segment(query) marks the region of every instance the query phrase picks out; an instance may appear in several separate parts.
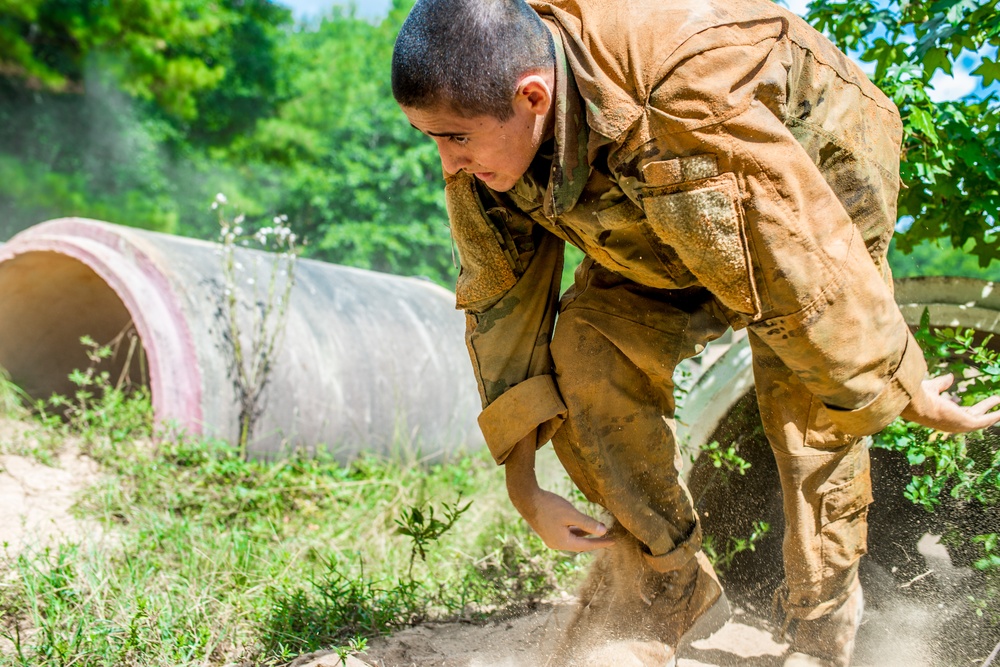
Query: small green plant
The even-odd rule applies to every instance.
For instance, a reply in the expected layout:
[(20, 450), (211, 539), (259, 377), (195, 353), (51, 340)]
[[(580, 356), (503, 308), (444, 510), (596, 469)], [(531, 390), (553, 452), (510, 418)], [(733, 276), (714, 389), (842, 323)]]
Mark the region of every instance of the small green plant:
[[(295, 269), (299, 251), (297, 236), (291, 231), (286, 215), (274, 216), (271, 226), (263, 226), (251, 235), (244, 229), (245, 217), (242, 213), (230, 221), (225, 214), (227, 198), (220, 192), (211, 206), (218, 213), (223, 279), (220, 312), (224, 324), (223, 343), (229, 357), (230, 370), (239, 403), (238, 448), (244, 458), (262, 408), (262, 399), (278, 350), (282, 344), (291, 296), (295, 281)], [(272, 253), (273, 260), (263, 276), (261, 266), (263, 259), (246, 255), (237, 256), (238, 249), (252, 247)], [(249, 306), (249, 322), (240, 312)], [(251, 264), (249, 270), (243, 262)]]
[(0, 417), (20, 417), (26, 414), (26, 406), (32, 403), (30, 397), (18, 386), (14, 383), (6, 370), (0, 367)]
[(428, 545), (436, 541), (449, 530), (453, 527), (458, 518), (471, 507), (471, 501), (461, 505), (461, 494), (453, 504), (442, 504), (443, 520), (436, 517), (434, 505), (430, 504), (419, 506), (409, 506), (403, 513), (403, 518), (396, 520), (397, 527), (396, 532), (411, 539), (410, 570), (411, 577), (414, 563), (418, 554), (422, 561), (426, 561)]
[(85, 350), (89, 363), (86, 369), (74, 369), (68, 376), (75, 389), (72, 396), (55, 394), (45, 401), (36, 401), (34, 406), (41, 422), (50, 427), (56, 427), (61, 417), (67, 429), (81, 436), (88, 445), (102, 444), (113, 447), (127, 440), (151, 436), (153, 426), (153, 410), (148, 390), (142, 386), (130, 386), (124, 374), (113, 383), (109, 370), (99, 370), (103, 362), (114, 354), (112, 345), (100, 345), (89, 336), (82, 336), (79, 341)]
[(342, 665), (346, 665), (348, 658), (353, 655), (364, 652), (367, 648), (367, 639), (360, 636), (356, 636), (349, 639), (347, 646), (338, 646), (333, 649), (340, 659)]
[(713, 441), (700, 447), (701, 456), (706, 456), (711, 463), (713, 467), (722, 471), (727, 474), (732, 473), (736, 473), (742, 476), (750, 469), (751, 464), (738, 454), (738, 448), (736, 444), (731, 444), (727, 447), (721, 446), (718, 441)]
[(755, 551), (756, 545), (770, 530), (770, 525), (762, 521), (754, 521), (750, 535), (745, 538), (741, 537), (731, 536), (727, 539), (724, 550), (720, 553), (713, 536), (705, 535), (703, 542), (703, 548), (709, 559), (720, 575), (724, 574), (731, 566), (736, 556), (741, 553)]

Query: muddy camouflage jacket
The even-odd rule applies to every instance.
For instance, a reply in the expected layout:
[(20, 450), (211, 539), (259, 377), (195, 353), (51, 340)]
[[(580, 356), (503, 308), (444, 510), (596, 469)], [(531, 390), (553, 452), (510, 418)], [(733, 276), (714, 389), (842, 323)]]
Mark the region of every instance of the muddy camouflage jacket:
[(531, 3), (555, 35), (557, 57), (555, 133), (552, 159), (541, 156), (509, 193), (495, 193), (464, 172), (446, 177), (446, 201), (462, 267), (456, 290), (458, 307), (467, 311), (467, 340), (485, 407), (479, 422), (495, 460), (502, 462), (514, 444), (535, 430), (539, 446), (549, 439), (565, 416), (548, 351), (556, 312), (564, 241), (576, 245), (601, 265), (637, 283), (666, 290), (702, 286), (713, 294), (734, 327), (749, 326), (824, 403), (834, 424), (853, 435), (874, 433), (898, 415), (922, 381), (927, 367), (893, 299), (886, 252), (895, 221), (901, 124), (896, 108), (845, 55), (798, 17), (767, 0), (560, 0)]

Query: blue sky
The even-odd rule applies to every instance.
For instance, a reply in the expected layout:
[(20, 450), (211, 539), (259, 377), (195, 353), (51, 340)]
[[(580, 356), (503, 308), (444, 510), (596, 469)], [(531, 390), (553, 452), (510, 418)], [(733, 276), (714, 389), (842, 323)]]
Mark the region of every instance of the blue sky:
[[(969, 73), (980, 64), (982, 54), (967, 53), (957, 62), (953, 76), (947, 76), (939, 71), (932, 80), (934, 90), (931, 97), (937, 101), (955, 99), (976, 91), (979, 83), (978, 77), (974, 77)], [(320, 16), (335, 4), (347, 4), (347, 1), (327, 0), (278, 0), (283, 4), (291, 8), (296, 18), (302, 19)], [(353, 0), (359, 16), (375, 19), (386, 15), (391, 5), (391, 0)], [(797, 14), (804, 14), (809, 0), (785, 0), (784, 4)]]
[[(281, 4), (291, 8), (296, 18), (302, 18), (315, 17), (321, 15), (335, 4), (345, 5), (349, 2), (336, 2), (332, 0), (276, 0)], [(391, 6), (391, 0), (354, 0), (353, 4), (357, 7), (359, 16), (370, 18), (378, 18), (387, 14)]]

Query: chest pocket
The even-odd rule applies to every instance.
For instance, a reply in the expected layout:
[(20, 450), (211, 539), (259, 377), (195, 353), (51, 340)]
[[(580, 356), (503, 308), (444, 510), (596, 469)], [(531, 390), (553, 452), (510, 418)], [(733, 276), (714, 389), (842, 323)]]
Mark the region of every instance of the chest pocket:
[(652, 230), (663, 242), (674, 249), (682, 262), (717, 298), (734, 311), (757, 318), (761, 313), (761, 304), (754, 277), (751, 245), (748, 236), (736, 178), (731, 171), (719, 175), (714, 156), (704, 155), (648, 163), (641, 171), (646, 187), (638, 193)]
[(677, 289), (697, 284), (697, 280), (683, 264), (674, 249), (665, 243), (661, 237), (654, 233), (644, 210), (626, 197), (623, 201), (608, 208), (597, 211), (595, 215), (601, 230), (597, 236), (599, 244), (621, 264), (627, 266), (628, 275), (641, 283), (666, 289)]
[(445, 197), (453, 238), (460, 254), (461, 268), (456, 287), (456, 307), (470, 312), (481, 312), (491, 307), (516, 283), (515, 264), (503, 242), (503, 235), (484, 210), (475, 189), (471, 177), (460, 174), (451, 178), (445, 187)]

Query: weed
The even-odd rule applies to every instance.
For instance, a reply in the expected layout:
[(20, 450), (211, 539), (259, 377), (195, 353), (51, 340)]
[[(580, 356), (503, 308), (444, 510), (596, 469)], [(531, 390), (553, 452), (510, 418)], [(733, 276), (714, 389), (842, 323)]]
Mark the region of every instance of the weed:
[(333, 559), (326, 561), (323, 574), (305, 586), (297, 586), (289, 590), (272, 590), (271, 602), (262, 627), (262, 643), (265, 654), (275, 656), (312, 651), (324, 646), (337, 645), (365, 634), (373, 636), (407, 624), (420, 616), (424, 607), (419, 594), (420, 585), (413, 580), (388, 583), (375, 580), (364, 574), (363, 562), (358, 576), (347, 576)]
[[(252, 235), (243, 233), (244, 216), (240, 215), (231, 221), (224, 216), (227, 199), (220, 192), (212, 205), (219, 217), (223, 280), (220, 313), (224, 322), (224, 344), (229, 356), (231, 374), (239, 403), (238, 447), (242, 456), (246, 458), (247, 448), (262, 410), (262, 399), (276, 355), (283, 339), (290, 300), (295, 281), (295, 270), (298, 253), (297, 238), (288, 225), (287, 216), (281, 215), (273, 218), (273, 226), (264, 226)], [(259, 274), (259, 258), (244, 258), (253, 264), (249, 272), (236, 257), (237, 247), (246, 247), (252, 243), (266, 251), (273, 251), (273, 260), (265, 278)], [(249, 291), (250, 324), (240, 315), (241, 307), (246, 307), (239, 297)]]
[(342, 665), (346, 665), (348, 657), (359, 653), (363, 653), (367, 648), (367, 639), (360, 636), (356, 636), (349, 639), (347, 646), (338, 646), (333, 649), (340, 659)]
[(706, 456), (711, 463), (713, 467), (722, 471), (727, 474), (735, 472), (740, 475), (745, 475), (752, 465), (749, 462), (739, 456), (737, 444), (731, 444), (727, 447), (721, 447), (718, 441), (713, 441), (700, 447), (701, 455)]
[(76, 387), (72, 397), (55, 394), (45, 401), (36, 401), (34, 406), (41, 424), (59, 431), (60, 417), (69, 431), (82, 437), (89, 446), (100, 445), (112, 449), (126, 441), (148, 437), (152, 434), (153, 414), (149, 393), (145, 387), (129, 387), (122, 376), (113, 384), (108, 370), (98, 370), (101, 364), (113, 354), (112, 345), (98, 345), (90, 336), (82, 336), (79, 343), (84, 346), (89, 362), (87, 369), (74, 369), (68, 377)]
[(403, 513), (403, 518), (396, 520), (397, 528), (396, 533), (409, 537), (411, 541), (411, 550), (409, 570), (412, 577), (412, 569), (417, 554), (424, 562), (427, 557), (426, 550), (427, 546), (436, 541), (455, 524), (459, 517), (471, 507), (471, 501), (461, 506), (461, 494), (458, 498), (453, 504), (443, 504), (444, 521), (438, 519), (435, 515), (435, 510), (433, 504), (428, 504), (420, 506), (409, 506)]
[(762, 521), (754, 521), (750, 535), (745, 538), (731, 536), (727, 539), (724, 550), (720, 553), (715, 543), (714, 537), (710, 535), (705, 535), (703, 543), (703, 550), (721, 577), (731, 566), (736, 556), (744, 552), (753, 552), (756, 548), (756, 543), (770, 531), (770, 525)]
[(26, 406), (31, 404), (31, 399), (25, 392), (12, 381), (10, 376), (6, 370), (0, 367), (0, 417), (17, 418), (25, 416), (27, 413)]

